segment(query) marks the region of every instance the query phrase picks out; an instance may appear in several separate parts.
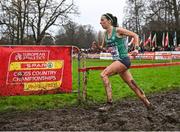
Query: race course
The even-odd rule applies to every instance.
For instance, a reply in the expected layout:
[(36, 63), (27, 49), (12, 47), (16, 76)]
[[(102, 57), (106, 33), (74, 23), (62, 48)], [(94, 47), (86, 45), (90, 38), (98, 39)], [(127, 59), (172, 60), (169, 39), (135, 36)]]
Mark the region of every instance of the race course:
[(52, 130), (66, 130), (70, 131), (75, 130), (88, 130), (92, 131), (97, 130), (157, 130), (166, 131), (164, 130), (176, 131), (180, 130), (180, 90), (178, 87), (176, 90), (172, 90), (167, 92), (163, 92), (154, 94), (147, 95), (150, 100), (157, 108), (154, 110), (149, 111), (143, 106), (141, 101), (135, 98), (135, 99), (129, 98), (116, 101), (114, 105), (112, 110), (107, 112), (99, 112), (97, 109), (103, 104), (95, 104), (88, 107), (74, 107), (58, 109), (48, 110), (38, 110), (27, 112), (19, 112), (15, 111), (7, 112), (2, 112), (0, 118), (0, 130), (16, 131), (41, 130), (45, 131)]

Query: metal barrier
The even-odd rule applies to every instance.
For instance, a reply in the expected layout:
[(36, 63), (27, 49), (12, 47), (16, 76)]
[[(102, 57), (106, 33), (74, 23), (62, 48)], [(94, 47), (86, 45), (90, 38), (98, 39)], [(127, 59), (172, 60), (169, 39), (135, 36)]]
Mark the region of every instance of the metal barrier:
[[(90, 71), (97, 70), (103, 70), (107, 67), (103, 66), (100, 66), (96, 67), (85, 67), (78, 69), (79, 74), (81, 71), (83, 74), (83, 82), (82, 86), (83, 86), (82, 92), (82, 96), (83, 100), (86, 100), (87, 94), (87, 84), (88, 74), (86, 74)], [(171, 66), (175, 66), (180, 65), (180, 62), (171, 62), (169, 63), (159, 63), (149, 64), (133, 65), (130, 67), (131, 69), (138, 68), (147, 68), (158, 67)]]

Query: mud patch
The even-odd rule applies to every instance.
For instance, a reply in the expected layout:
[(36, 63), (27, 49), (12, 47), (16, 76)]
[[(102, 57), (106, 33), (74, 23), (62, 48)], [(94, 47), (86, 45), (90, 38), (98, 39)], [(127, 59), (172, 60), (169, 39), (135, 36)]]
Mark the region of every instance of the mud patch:
[(75, 130), (88, 130), (92, 131), (99, 130), (104, 131), (111, 130), (142, 130), (147, 131), (145, 130), (168, 131), (180, 131), (180, 90), (173, 91), (167, 92), (151, 95), (148, 97), (152, 103), (156, 106), (156, 110), (147, 110), (143, 105), (140, 100), (128, 99), (121, 101), (115, 103), (112, 110), (107, 112), (99, 112), (97, 109), (101, 106), (93, 106), (89, 108), (71, 108), (65, 109), (49, 110), (25, 112), (12, 112), (1, 114), (0, 119), (0, 130), (17, 131), (23, 131), (36, 130), (36, 131), (60, 130), (64, 131), (66, 130), (70, 131)]

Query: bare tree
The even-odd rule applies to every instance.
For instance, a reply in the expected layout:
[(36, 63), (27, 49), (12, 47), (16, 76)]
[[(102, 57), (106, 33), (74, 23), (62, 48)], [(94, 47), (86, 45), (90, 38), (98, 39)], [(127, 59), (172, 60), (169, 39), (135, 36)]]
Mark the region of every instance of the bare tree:
[(65, 44), (66, 45), (72, 45), (77, 46), (81, 48), (89, 48), (92, 42), (92, 41), (96, 40), (96, 34), (92, 27), (89, 25), (78, 25), (78, 24), (71, 21), (69, 21), (69, 23), (63, 26), (64, 28), (64, 30), (61, 29), (59, 33), (60, 34), (56, 36), (57, 40), (56, 43), (63, 45)]
[(139, 34), (141, 34), (141, 28), (144, 23), (145, 20), (144, 15), (146, 11), (145, 5), (143, 0), (127, 0), (127, 6), (125, 7), (125, 11), (123, 12), (126, 12), (123, 24), (123, 26)]
[[(153, 22), (151, 21), (157, 22), (155, 28), (160, 30), (179, 30), (179, 24), (180, 18), (179, 20), (180, 8), (180, 0), (152, 0), (150, 3), (149, 8), (148, 6), (149, 12), (146, 16), (146, 24), (151, 23)], [(161, 24), (161, 25), (158, 24), (162, 23)], [(155, 24), (154, 22), (153, 24)], [(158, 27), (159, 25), (159, 29)]]
[[(29, 23), (31, 27), (33, 34), (35, 40), (38, 45), (41, 42), (42, 38), (50, 26), (57, 24), (61, 24), (61, 26), (64, 22), (65, 21), (69, 19), (68, 15), (73, 13), (77, 13), (74, 7), (73, 1), (70, 2), (67, 0), (62, 0), (57, 2), (52, 0), (43, 0), (45, 1), (40, 0), (36, 0), (33, 4), (32, 2), (31, 14), (29, 17)], [(69, 3), (68, 5), (68, 1)]]
[[(146, 34), (149, 32), (159, 32), (160, 37), (162, 33), (162, 32), (167, 31), (172, 33), (170, 34), (174, 34), (174, 31), (178, 32), (177, 33), (177, 40), (179, 44), (180, 38), (179, 40), (180, 24), (180, 16), (179, 18), (180, 12), (180, 0), (150, 0), (152, 1), (144, 0), (140, 0), (142, 1), (136, 0), (127, 0), (127, 6), (125, 9), (126, 15), (125, 13), (125, 18), (123, 23), (125, 27), (138, 33), (141, 34), (141, 32), (146, 33)], [(171, 35), (171, 40), (172, 38), (172, 36), (174, 35)]]
[(15, 36), (15, 39), (12, 40), (16, 40), (18, 44), (23, 44), (23, 40), (29, 36), (33, 36), (33, 38), (36, 44), (40, 44), (43, 37), (46, 33), (49, 28), (54, 25), (61, 25), (69, 19), (69, 15), (74, 13), (75, 15), (77, 12), (76, 7), (73, 3), (73, 0), (58, 0), (60, 1), (52, 0), (1, 0), (0, 3), (0, 9), (2, 12), (0, 18), (0, 25), (4, 26), (6, 30), (12, 36), (10, 37)]
[(175, 22), (175, 26), (176, 24), (175, 28), (176, 30), (180, 30), (180, 0), (171, 0), (173, 1), (167, 0), (168, 5), (169, 4), (171, 8), (168, 8), (171, 9), (172, 7), (172, 11), (174, 12)]
[(23, 44), (23, 40), (25, 31), (25, 28), (27, 21), (26, 17), (27, 13), (27, 8), (29, 4), (29, 0), (2, 0), (0, 3), (1, 10), (2, 12), (0, 17), (1, 19), (0, 24), (5, 26), (6, 28), (5, 32), (8, 33), (10, 38), (11, 38), (11, 41), (13, 44), (15, 39), (16, 41), (16, 43), (19, 44)]

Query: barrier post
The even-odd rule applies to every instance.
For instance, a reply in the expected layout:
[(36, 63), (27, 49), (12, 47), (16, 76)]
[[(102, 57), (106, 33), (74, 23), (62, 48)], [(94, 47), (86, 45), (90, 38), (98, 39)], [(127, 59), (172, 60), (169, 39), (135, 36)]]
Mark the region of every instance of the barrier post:
[[(81, 98), (81, 94), (80, 96), (81, 90), (80, 91), (81, 86), (81, 82), (80, 84), (81, 76), (80, 78), (81, 75), (79, 74), (81, 74), (78, 70), (78, 101), (80, 104)], [(78, 56), (78, 69), (82, 68), (81, 67), (80, 63), (81, 57), (81, 53), (79, 51)]]
[[(87, 96), (87, 72), (83, 72), (83, 82), (82, 93), (83, 101), (85, 101)], [(85, 68), (86, 68), (86, 58), (85, 54), (82, 54), (82, 67)]]
[(154, 61), (156, 59), (156, 55), (154, 51), (153, 58)]
[(170, 62), (172, 63), (173, 62), (173, 58), (172, 51), (170, 56), (171, 56)]

